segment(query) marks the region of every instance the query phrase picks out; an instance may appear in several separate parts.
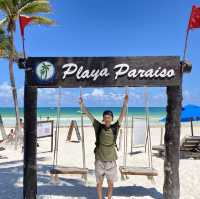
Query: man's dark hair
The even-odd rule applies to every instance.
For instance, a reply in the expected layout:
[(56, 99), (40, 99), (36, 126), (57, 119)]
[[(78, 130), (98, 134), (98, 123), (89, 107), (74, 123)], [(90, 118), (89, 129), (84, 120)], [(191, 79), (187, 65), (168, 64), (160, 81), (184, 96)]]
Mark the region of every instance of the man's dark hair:
[(114, 115), (113, 117), (113, 112), (109, 110), (107, 110), (103, 112), (103, 117), (106, 115), (108, 115), (112, 117), (113, 119)]

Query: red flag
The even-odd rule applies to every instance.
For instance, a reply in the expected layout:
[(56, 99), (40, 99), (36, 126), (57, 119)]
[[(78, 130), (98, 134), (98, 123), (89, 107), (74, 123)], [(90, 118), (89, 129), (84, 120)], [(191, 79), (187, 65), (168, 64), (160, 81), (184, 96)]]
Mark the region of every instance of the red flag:
[(24, 30), (27, 25), (31, 23), (32, 19), (28, 16), (21, 15), (19, 16), (20, 28), (22, 38), (24, 38)]
[(198, 7), (194, 5), (193, 4), (192, 11), (189, 22), (188, 27), (188, 32), (190, 29), (199, 28), (200, 28), (200, 7)]

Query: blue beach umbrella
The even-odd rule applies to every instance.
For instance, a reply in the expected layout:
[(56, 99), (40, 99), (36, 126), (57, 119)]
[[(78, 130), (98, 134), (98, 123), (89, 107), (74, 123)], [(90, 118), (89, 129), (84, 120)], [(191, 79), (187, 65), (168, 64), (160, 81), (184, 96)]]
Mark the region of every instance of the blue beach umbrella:
[[(200, 106), (192, 105), (187, 105), (182, 108), (181, 118), (181, 122), (190, 122), (191, 124), (191, 132), (193, 137), (193, 121), (200, 121)], [(162, 118), (163, 119), (159, 120), (163, 122), (166, 121), (166, 118)]]

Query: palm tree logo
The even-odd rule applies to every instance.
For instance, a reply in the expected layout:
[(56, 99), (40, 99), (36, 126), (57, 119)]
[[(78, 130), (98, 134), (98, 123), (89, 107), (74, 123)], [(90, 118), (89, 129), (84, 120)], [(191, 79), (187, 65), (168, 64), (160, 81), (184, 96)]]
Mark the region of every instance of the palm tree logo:
[(42, 64), (40, 71), (41, 79), (45, 79), (46, 81), (47, 77), (51, 64), (49, 64), (45, 62), (43, 63)]
[(55, 71), (54, 65), (49, 62), (45, 61), (46, 62), (42, 62), (37, 66), (36, 71), (36, 73), (39, 79), (44, 81), (47, 80), (51, 79), (54, 75)]

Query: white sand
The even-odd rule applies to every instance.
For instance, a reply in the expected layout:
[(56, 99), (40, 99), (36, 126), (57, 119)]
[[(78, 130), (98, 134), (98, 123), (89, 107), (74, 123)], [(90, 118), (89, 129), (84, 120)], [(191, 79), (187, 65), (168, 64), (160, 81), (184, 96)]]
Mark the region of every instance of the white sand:
[[(50, 175), (49, 174), (50, 167), (51, 169), (53, 153), (45, 152), (50, 149), (50, 137), (39, 141), (40, 146), (38, 150), (38, 199), (65, 199), (69, 198), (78, 199), (85, 199), (83, 198), (93, 199), (97, 198), (96, 195), (94, 169), (94, 156), (93, 152), (94, 146), (94, 132), (92, 128), (88, 127), (85, 130), (86, 154), (86, 163), (89, 170), (87, 186), (84, 185), (84, 181), (78, 176), (60, 176), (60, 181), (58, 185), (52, 184)], [(114, 198), (119, 199), (135, 198), (140, 199), (148, 199), (152, 198), (157, 199), (162, 199), (163, 175), (163, 160), (154, 156), (153, 157), (154, 168), (158, 170), (159, 176), (155, 178), (155, 184), (154, 184), (144, 176), (134, 176), (125, 181), (121, 181), (120, 174), (118, 182), (115, 185), (114, 194), (113, 192)], [(0, 158), (0, 198), (5, 199), (21, 199), (22, 197), (23, 155), (20, 150), (15, 151), (12, 147), (7, 147), (6, 151), (0, 151), (0, 155), (5, 158)], [(200, 198), (200, 191), (199, 187), (200, 183), (200, 160), (186, 159), (180, 161), (181, 199), (196, 199)], [(62, 128), (60, 132), (59, 149), (59, 165), (64, 166), (82, 166), (82, 160), (81, 143), (66, 143), (67, 129)], [(147, 165), (147, 157), (143, 152), (136, 155), (129, 155), (127, 165), (142, 166)], [(152, 128), (152, 144), (157, 146), (160, 142), (160, 128)], [(118, 154), (118, 165), (122, 165), (123, 159), (122, 149)], [(182, 137), (187, 134), (190, 134), (190, 128), (185, 126), (182, 130)], [(195, 129), (196, 136), (198, 131), (200, 136), (200, 129), (196, 128)], [(106, 192), (106, 180), (104, 186), (104, 192)], [(10, 129), (6, 129), (8, 133)], [(130, 145), (128, 150), (130, 153)]]

